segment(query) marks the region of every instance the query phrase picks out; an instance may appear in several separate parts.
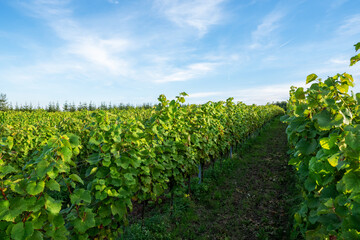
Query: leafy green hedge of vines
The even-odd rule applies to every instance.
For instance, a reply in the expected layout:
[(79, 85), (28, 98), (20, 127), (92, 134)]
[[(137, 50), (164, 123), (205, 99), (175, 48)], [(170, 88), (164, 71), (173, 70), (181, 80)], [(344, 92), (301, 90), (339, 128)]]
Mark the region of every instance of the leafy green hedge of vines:
[[(287, 132), (291, 150), (290, 164), (296, 167), (300, 188), (302, 192), (303, 201), (295, 216), (295, 228), (300, 231), (306, 239), (344, 239), (353, 240), (360, 239), (360, 105), (360, 93), (348, 93), (350, 87), (354, 87), (352, 75), (345, 73), (329, 77), (324, 81), (313, 74), (307, 77), (306, 83), (312, 83), (308, 89), (291, 87), (287, 115), (283, 118), (288, 124)], [(350, 65), (354, 65), (360, 58), (360, 54), (351, 58)], [(360, 42), (355, 45), (356, 52), (360, 47)]]
[(127, 217), (134, 204), (158, 199), (163, 193), (171, 191), (175, 185), (184, 186), (186, 181), (197, 172), (199, 163), (203, 165), (228, 152), (231, 146), (238, 144), (272, 118), (277, 115), (285, 113), (280, 107), (272, 105), (260, 106), (232, 102), (231, 98), (224, 102), (211, 102), (201, 105), (191, 105), (183, 106), (185, 93), (181, 93), (175, 100), (169, 101), (162, 94), (159, 98), (160, 102), (156, 108), (145, 110), (79, 112), (71, 113), (49, 113), (42, 111), (28, 113), (8, 112), (0, 112), (0, 233), (0, 239), (30, 240), (43, 239), (115, 239), (120, 237), (124, 228), (128, 224)]

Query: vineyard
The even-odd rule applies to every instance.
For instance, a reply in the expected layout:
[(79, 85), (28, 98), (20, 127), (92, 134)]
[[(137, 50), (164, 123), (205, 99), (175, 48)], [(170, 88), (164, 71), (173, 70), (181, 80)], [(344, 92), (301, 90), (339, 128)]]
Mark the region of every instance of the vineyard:
[[(312, 83), (308, 89), (293, 87), (290, 92), (290, 97), (287, 115), (283, 119), (289, 125), (286, 131), (288, 135), (288, 140), (291, 147), (290, 164), (295, 166), (302, 196), (302, 203), (295, 215), (295, 229), (299, 230), (305, 239), (360, 239), (360, 124), (360, 94), (348, 93), (350, 87), (354, 87), (352, 75), (345, 73), (329, 77), (324, 81), (314, 74), (308, 75), (306, 84)], [(360, 53), (350, 59), (351, 66), (360, 60)], [(356, 52), (360, 47), (359, 42), (355, 46)]]
[[(204, 169), (216, 166), (232, 168), (233, 175), (222, 181), (223, 186), (212, 187), (214, 192), (211, 197), (216, 198), (223, 194), (219, 188), (229, 185), (236, 193), (223, 200), (224, 207), (220, 208), (227, 221), (231, 218), (245, 223), (234, 230), (226, 230), (218, 219), (219, 213), (208, 211), (206, 216), (214, 218), (213, 227), (219, 230), (211, 235), (220, 238), (219, 232), (223, 231), (234, 240), (241, 237), (230, 232), (242, 231), (244, 237), (267, 239), (271, 236), (284, 238), (286, 232), (293, 239), (360, 239), (360, 93), (348, 93), (355, 83), (351, 74), (343, 73), (323, 80), (313, 73), (307, 77), (306, 84), (312, 84), (307, 88), (291, 87), (286, 113), (281, 107), (274, 105), (259, 106), (233, 102), (231, 97), (227, 101), (211, 102), (200, 105), (184, 105), (187, 93), (182, 93), (173, 100), (169, 100), (161, 94), (155, 107), (97, 109), (68, 112), (39, 110), (25, 111), (0, 111), (0, 239), (122, 239), (129, 228), (129, 218), (133, 212), (141, 212), (143, 220), (146, 205), (160, 205), (164, 201), (169, 202), (170, 214), (173, 208), (177, 190), (181, 188), (187, 197), (191, 195), (191, 180), (196, 178), (199, 184), (204, 180)], [(251, 146), (252, 150), (235, 161), (222, 163), (227, 156), (249, 144), (249, 139), (259, 133), (263, 127), (278, 115), (287, 124), (286, 133), (290, 150), (286, 153), (285, 124), (273, 127), (270, 135)], [(274, 213), (280, 214), (282, 225), (286, 224), (285, 213), (289, 207), (279, 206), (291, 203), (296, 210), (291, 217), (295, 223), (290, 227), (280, 226), (274, 220)], [(185, 227), (190, 240), (200, 232), (189, 223)], [(300, 204), (285, 188), (287, 184), (299, 193)], [(295, 170), (296, 180), (288, 176), (293, 174), (284, 164), (288, 158)], [(360, 61), (360, 53), (349, 60), (351, 66)], [(234, 217), (233, 209), (228, 209), (224, 206), (236, 207), (242, 215)], [(146, 228), (141, 227), (139, 231), (129, 232), (127, 236), (138, 234)], [(207, 218), (198, 221), (209, 228)], [(204, 189), (205, 198), (209, 198), (209, 191)], [(360, 48), (360, 42), (354, 46), (357, 52)], [(276, 145), (282, 144), (280, 151)], [(250, 169), (244, 170), (245, 164)], [(297, 184), (297, 189), (290, 184)], [(277, 194), (285, 194), (283, 198)]]
[(224, 102), (211, 102), (201, 105), (184, 105), (186, 93), (182, 93), (174, 100), (169, 101), (162, 94), (159, 98), (159, 104), (151, 109), (138, 109), (101, 111), (57, 112), (36, 111), (32, 112), (0, 112), (0, 192), (0, 238), (21, 240), (26, 239), (100, 239), (116, 239), (122, 236), (124, 228), (128, 223), (128, 216), (134, 206), (150, 202), (160, 202), (165, 193), (172, 199), (175, 187), (189, 187), (190, 178), (197, 176), (198, 172), (244, 142), (251, 135), (274, 117), (284, 113), (283, 109), (273, 105), (259, 106), (233, 102), (231, 98)]

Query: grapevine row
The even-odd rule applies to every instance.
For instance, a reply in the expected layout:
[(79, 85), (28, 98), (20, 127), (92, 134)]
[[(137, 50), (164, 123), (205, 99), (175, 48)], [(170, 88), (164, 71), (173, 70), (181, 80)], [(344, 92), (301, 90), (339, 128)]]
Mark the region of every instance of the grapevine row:
[(185, 93), (181, 93), (175, 100), (169, 101), (162, 94), (157, 107), (149, 110), (76, 112), (77, 113), (48, 113), (44, 112), (22, 113), (1, 113), (0, 193), (0, 239), (117, 239), (122, 233), (123, 229), (128, 223), (127, 217), (134, 204), (157, 200), (164, 192), (171, 192), (175, 186), (184, 186), (190, 177), (197, 173), (198, 165), (204, 165), (224, 154), (234, 145), (238, 144), (276, 115), (283, 113), (282, 109), (274, 105), (259, 106), (234, 103), (231, 98), (224, 102), (211, 102), (201, 105), (183, 105)]
[[(346, 239), (351, 240), (360, 239), (360, 112), (360, 93), (348, 93), (350, 87), (354, 86), (352, 75), (345, 73), (329, 77), (324, 81), (313, 74), (307, 77), (306, 84), (312, 83), (308, 89), (292, 87), (290, 91), (290, 97), (287, 114), (283, 119), (288, 125), (286, 132), (291, 149), (291, 157), (289, 164), (295, 166), (302, 196), (302, 202), (298, 210), (295, 214), (295, 228), (307, 239)], [(352, 58), (350, 65), (354, 65), (360, 58), (360, 53)], [(355, 45), (356, 52), (360, 47), (360, 42)]]

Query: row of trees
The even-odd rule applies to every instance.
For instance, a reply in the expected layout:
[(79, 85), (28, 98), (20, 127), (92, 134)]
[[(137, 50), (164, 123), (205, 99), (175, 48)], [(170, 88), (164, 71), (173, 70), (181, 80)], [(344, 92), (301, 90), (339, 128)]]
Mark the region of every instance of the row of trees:
[(102, 102), (99, 106), (92, 102), (88, 103), (84, 102), (80, 102), (77, 106), (74, 102), (71, 103), (65, 102), (61, 108), (60, 104), (57, 102), (50, 102), (47, 106), (43, 107), (39, 105), (35, 106), (32, 103), (28, 104), (26, 103), (22, 105), (18, 105), (17, 102), (13, 107), (12, 103), (7, 102), (6, 94), (0, 94), (0, 111), (29, 111), (44, 110), (50, 112), (64, 111), (71, 112), (79, 111), (83, 110), (87, 110), (91, 111), (99, 109), (101, 110), (120, 109), (143, 108), (145, 109), (153, 107), (153, 104), (149, 103), (145, 103), (141, 105), (137, 106), (132, 105), (128, 103), (127, 105), (122, 103), (118, 104), (114, 104)]
[(7, 102), (6, 95), (1, 93), (0, 96), (0, 110), (6, 110), (7, 108)]
[[(121, 103), (116, 105), (111, 103), (107, 104), (103, 102), (98, 106), (92, 102), (88, 103), (84, 102), (80, 102), (77, 106), (74, 102), (71, 103), (65, 102), (61, 108), (59, 102), (51, 102), (45, 107), (37, 106), (33, 106), (32, 103), (28, 104), (26, 103), (23, 105), (18, 105), (17, 103), (13, 107), (12, 103), (8, 103), (6, 96), (6, 94), (0, 94), (0, 111), (10, 110), (19, 111), (33, 111), (41, 109), (51, 112), (63, 111), (72, 112), (86, 110), (92, 111), (98, 109), (104, 110), (117, 109), (145, 108), (144, 109), (153, 107), (153, 104), (147, 103), (139, 106), (135, 106), (130, 104), (125, 104)], [(280, 101), (271, 103), (274, 105), (277, 105), (281, 107), (286, 110), (287, 101), (278, 102)]]
[(270, 104), (275, 105), (276, 105), (282, 108), (286, 111), (287, 109), (287, 101), (276, 101), (278, 102), (273, 102)]

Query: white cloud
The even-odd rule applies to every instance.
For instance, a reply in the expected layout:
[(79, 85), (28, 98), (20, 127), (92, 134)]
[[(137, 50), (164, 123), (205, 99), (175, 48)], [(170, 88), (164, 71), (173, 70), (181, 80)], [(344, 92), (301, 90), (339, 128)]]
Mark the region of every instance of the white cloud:
[(160, 83), (175, 82), (182, 81), (187, 81), (204, 75), (212, 71), (218, 64), (216, 63), (203, 62), (201, 63), (197, 63), (191, 64), (186, 67), (183, 69), (176, 69), (171, 71), (173, 72), (164, 76), (158, 76), (158, 77), (155, 81), (155, 82)]
[(217, 24), (221, 21), (222, 17), (222, 13), (220, 5), (225, 0), (157, 0), (156, 5), (165, 15), (168, 19), (181, 27), (185, 27), (189, 26), (198, 30), (200, 37), (207, 33), (210, 26)]
[(344, 58), (331, 58), (329, 61), (330, 64), (337, 64), (341, 65), (340, 67), (345, 65), (349, 65), (350, 61), (348, 59)]
[(291, 86), (293, 85), (297, 87), (305, 87), (305, 82), (298, 81), (298, 82), (289, 83), (285, 84), (279, 84), (263, 86), (260, 86), (229, 91), (222, 91), (200, 92), (194, 93), (189, 95), (189, 99), (199, 103), (210, 100), (214, 101), (225, 100), (230, 97), (234, 97), (235, 102), (239, 101), (248, 104), (265, 104), (269, 102), (286, 101), (289, 97), (289, 91)]
[(130, 48), (130, 40), (120, 37), (115, 35), (107, 38), (102, 37), (100, 34), (85, 27), (84, 27), (71, 16), (72, 11), (68, 9), (66, 3), (69, 1), (43, 0), (37, 0), (30, 4), (25, 5), (32, 13), (46, 21), (46, 23), (50, 26), (57, 36), (65, 41), (65, 45), (56, 51), (62, 54), (75, 55), (83, 61), (86, 61), (91, 64), (89, 68), (97, 68), (115, 75), (122, 75), (124, 76), (129, 74), (129, 65), (119, 53), (121, 53)]
[(338, 8), (347, 2), (349, 1), (347, 0), (335, 0), (331, 3), (330, 7), (331, 9), (335, 9)]
[(115, 39), (112, 40), (94, 39), (84, 37), (82, 40), (75, 40), (71, 41), (66, 49), (68, 53), (76, 55), (93, 64), (96, 66), (109, 70), (112, 74), (119, 75), (128, 75), (129, 71), (128, 72), (129, 67), (127, 62), (114, 54), (122, 50), (118, 49), (124, 42), (123, 40), (119, 40), (117, 44), (113, 45), (106, 44), (107, 41), (115, 42)]
[(338, 32), (339, 36), (343, 37), (346, 36), (354, 36), (358, 34), (360, 34), (360, 14), (356, 14), (358, 15), (354, 15), (346, 19), (340, 27), (339, 26)]
[[(92, 79), (98, 77), (105, 78), (109, 81), (133, 80), (140, 82), (148, 82), (163, 83), (185, 81), (201, 77), (213, 71), (221, 60), (210, 60), (205, 57), (190, 60), (185, 67), (180, 67), (175, 64), (179, 61), (184, 61), (195, 50), (177, 44), (177, 39), (168, 38), (167, 47), (158, 41), (159, 37), (155, 38), (153, 34), (143, 36), (133, 31), (134, 38), (125, 37), (118, 32), (113, 33), (102, 29), (100, 25), (89, 27), (75, 17), (76, 13), (72, 11), (70, 1), (42, 0), (35, 0), (30, 3), (22, 4), (30, 15), (44, 21), (62, 42), (60, 46), (51, 50), (51, 54), (55, 58), (41, 59), (26, 67), (22, 67), (24, 71), (19, 70), (34, 79), (56, 78), (61, 75), (88, 76)], [(216, 24), (221, 17), (219, 5), (223, 0), (209, 1), (180, 1), (176, 2), (161, 0), (165, 4), (163, 11), (169, 14), (173, 14), (171, 19), (181, 25), (186, 25), (195, 28), (204, 34), (212, 24)], [(37, 71), (37, 65), (45, 65), (45, 63), (50, 64), (55, 68), (64, 70), (54, 73)], [(18, 75), (13, 78), (22, 81), (29, 78), (22, 78)], [(69, 68), (69, 65), (80, 65), (82, 68)], [(167, 35), (166, 31), (160, 34)], [(184, 29), (179, 29), (181, 33)]]
[(29, 66), (21, 67), (12, 67), (5, 70), (1, 72), (0, 78), (15, 84), (31, 86), (31, 88), (36, 86), (41, 88), (44, 82), (49, 82), (55, 80), (54, 76), (62, 76), (63, 80), (72, 74), (76, 74), (78, 76), (83, 76), (87, 74), (88, 70), (82, 63), (70, 62), (66, 63), (53, 61), (55, 62), (42, 62), (34, 64)]
[(286, 101), (289, 97), (289, 91), (291, 86), (304, 87), (304, 82), (293, 82), (291, 83), (260, 86), (256, 87), (243, 89), (236, 91), (228, 96), (233, 96), (235, 101), (240, 101), (249, 104), (255, 103), (256, 104), (266, 104), (267, 102)]
[(202, 98), (207, 97), (220, 96), (225, 94), (222, 92), (197, 92), (199, 93), (195, 93), (189, 94), (188, 98)]
[(109, 3), (116, 4), (118, 4), (121, 3), (117, 0), (108, 0)]
[(342, 73), (346, 72), (350, 74), (356, 75), (358, 74), (356, 73), (360, 71), (360, 63), (359, 65), (355, 65), (350, 67), (350, 62), (349, 57), (342, 54), (337, 54), (339, 55), (335, 55), (328, 60), (324, 61), (317, 65), (309, 69), (309, 74), (313, 72), (314, 73), (324, 78), (329, 76), (333, 76), (338, 73)]
[(269, 102), (286, 101), (289, 97), (289, 92), (291, 85), (289, 84), (285, 84), (283, 85), (259, 87), (241, 90), (237, 92), (238, 93), (234, 95), (234, 101), (239, 101), (243, 102), (247, 104), (265, 104)]
[(66, 15), (71, 14), (71, 10), (70, 10), (64, 7), (71, 1), (69, 0), (62, 0), (64, 1), (58, 0), (34, 0), (32, 1), (21, 2), (20, 5), (29, 10), (31, 10), (26, 12), (26, 13), (34, 17), (38, 18), (42, 18), (58, 16), (62, 16)]
[(250, 49), (255, 49), (266, 48), (272, 46), (275, 36), (274, 38), (274, 33), (280, 26), (280, 22), (283, 18), (285, 15), (285, 11), (275, 10), (265, 16), (261, 23), (257, 26), (256, 30), (251, 33), (252, 38), (252, 42), (250, 46)]
[[(353, 90), (355, 92), (359, 92), (360, 90), (360, 63), (359, 65), (355, 65), (350, 67), (350, 61), (348, 57), (343, 55), (344, 54), (338, 54), (340, 55), (335, 55), (331, 58), (329, 60), (325, 60), (320, 62), (321, 64), (314, 62), (314, 66), (303, 69), (302, 68), (302, 72), (306, 72), (308, 74), (314, 73), (324, 80), (337, 74), (341, 74), (345, 72), (352, 75), (354, 79), (355, 87)], [(304, 81), (305, 83), (305, 78)]]

